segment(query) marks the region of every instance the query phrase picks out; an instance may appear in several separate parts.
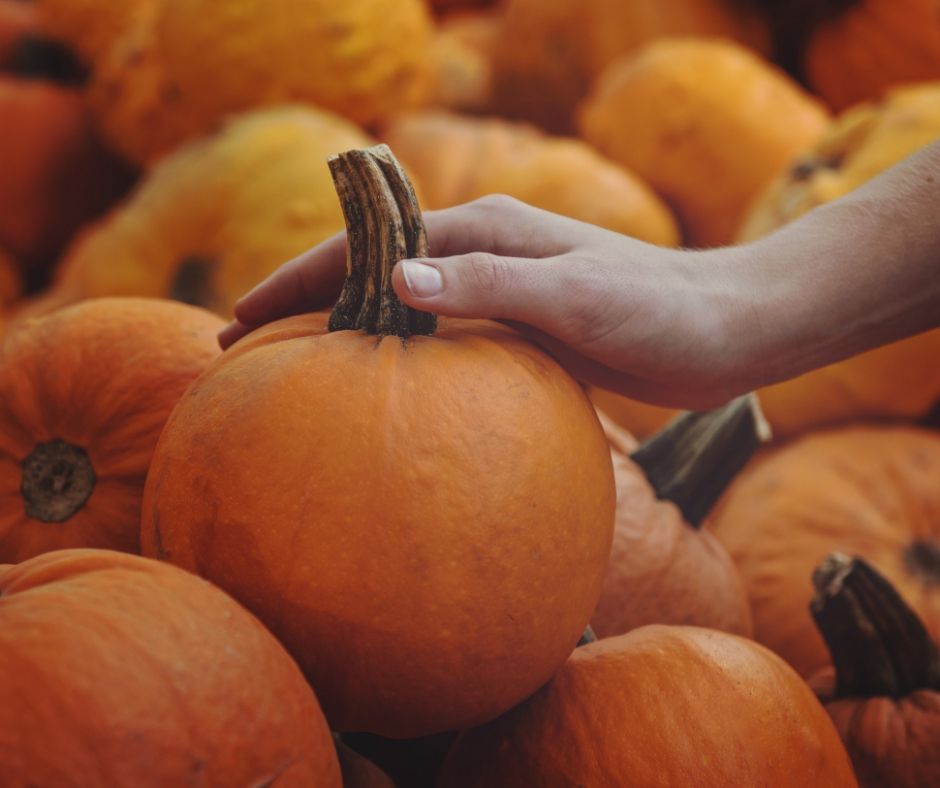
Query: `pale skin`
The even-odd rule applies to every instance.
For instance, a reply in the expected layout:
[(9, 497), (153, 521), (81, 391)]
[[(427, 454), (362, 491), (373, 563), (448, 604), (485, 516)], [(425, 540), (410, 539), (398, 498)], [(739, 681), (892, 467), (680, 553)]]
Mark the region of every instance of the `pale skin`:
[[(699, 251), (663, 248), (540, 210), (503, 196), (493, 196), (445, 210), (424, 213), (433, 257), (399, 263), (392, 277), (397, 295), (409, 306), (441, 315), (497, 319), (514, 325), (556, 357), (577, 379), (655, 404), (698, 409), (718, 406), (732, 397), (940, 325), (940, 143), (935, 143), (846, 197), (815, 210), (773, 234), (746, 245)], [(335, 300), (345, 272), (345, 234), (339, 234), (286, 264), (240, 300), (235, 309), (236, 320), (219, 334), (223, 349), (254, 328), (279, 318), (328, 306)]]

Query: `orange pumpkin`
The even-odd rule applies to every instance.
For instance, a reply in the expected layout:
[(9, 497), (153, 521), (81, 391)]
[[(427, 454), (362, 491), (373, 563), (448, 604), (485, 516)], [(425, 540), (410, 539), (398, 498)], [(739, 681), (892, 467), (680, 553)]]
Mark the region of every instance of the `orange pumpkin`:
[(7, 334), (0, 348), (0, 562), (17, 562), (46, 551), (69, 547), (104, 547), (133, 552), (139, 549), (140, 508), (144, 482), (156, 441), (167, 417), (184, 390), (219, 352), (215, 338), (224, 321), (200, 309), (167, 301), (139, 299), (104, 299), (85, 302), (36, 320), (21, 322)]
[(921, 616), (931, 633), (940, 632), (940, 453), (940, 435), (922, 428), (855, 427), (807, 435), (770, 453), (735, 480), (710, 522), (711, 529), (730, 553), (747, 585), (753, 617), (755, 639), (782, 655), (802, 676), (809, 676), (829, 663), (829, 655), (808, 611), (813, 589), (808, 581), (815, 567), (832, 551), (861, 556), (883, 573)]
[(599, 79), (581, 110), (581, 127), (584, 137), (604, 154), (639, 174), (672, 205), (684, 229), (687, 242), (697, 246), (717, 246), (731, 242), (752, 199), (799, 154), (821, 137), (830, 121), (824, 108), (781, 71), (744, 48), (729, 41), (685, 38), (660, 39), (613, 63)]
[(342, 784), (330, 735), (316, 699), (291, 658), (259, 622), (225, 594), (195, 576), (154, 561), (104, 550), (56, 551), (0, 570), (0, 735), (0, 769), (5, 784), (95, 788), (120, 785), (266, 785), (338, 788)]
[(618, 635), (647, 624), (690, 624), (745, 635), (751, 634), (750, 612), (745, 587), (726, 551), (710, 532), (698, 527), (732, 478), (769, 434), (752, 395), (710, 413), (685, 415), (641, 447), (609, 421), (604, 425), (611, 449), (617, 493), (617, 504), (613, 545), (601, 597), (590, 624), (600, 638)]
[(494, 97), (496, 108), (502, 115), (533, 121), (554, 132), (574, 131), (574, 109), (606, 66), (619, 57), (657, 38), (676, 35), (719, 36), (749, 42), (762, 49), (766, 48), (766, 35), (763, 25), (756, 17), (731, 8), (725, 0), (507, 0), (502, 28), (494, 54)]
[(171, 298), (202, 306), (228, 317), (236, 299), (285, 261), (343, 229), (343, 219), (332, 189), (326, 156), (350, 146), (370, 143), (367, 136), (339, 117), (310, 108), (295, 106), (258, 111), (232, 120), (216, 135), (184, 147), (152, 169), (125, 203), (71, 245), (58, 269), (51, 290), (29, 305), (27, 314), (38, 314), (87, 297), (132, 295)]
[(0, 76), (0, 126), (3, 130), (3, 143), (0, 147), (0, 244), (28, 267), (42, 268), (55, 257), (78, 227), (98, 215), (128, 188), (130, 174), (106, 152), (98, 139), (90, 116), (78, 91), (43, 82), (21, 80)]
[(433, 86), (428, 102), (432, 106), (458, 111), (482, 113), (488, 111), (492, 103), (493, 79), (492, 58), (502, 19), (501, 12), (494, 10), (481, 10), (451, 15), (440, 22), (435, 31), (431, 52), (434, 68)]
[(808, 687), (785, 663), (763, 647), (738, 636), (698, 628), (651, 625), (618, 637), (603, 639), (577, 649), (550, 683), (518, 707), (487, 726), (461, 734), (447, 758), (440, 784), (449, 788), (518, 788), (522, 786), (695, 786), (706, 788), (734, 785), (789, 787), (822, 786), (833, 788), (857, 785), (849, 761), (829, 718)]
[(831, 653), (835, 667), (813, 677), (811, 683), (833, 720), (847, 748), (862, 788), (881, 788), (887, 785), (908, 788), (940, 784), (940, 653), (916, 614), (907, 606), (888, 581), (863, 560), (836, 554), (829, 556), (813, 576), (816, 592), (812, 605), (814, 617)]
[(940, 2), (936, 0), (857, 0), (841, 4), (844, 11), (823, 22), (810, 33), (806, 45), (804, 68), (810, 86), (833, 107), (840, 110), (860, 101), (876, 98), (888, 88), (899, 84), (940, 79)]
[(551, 358), (508, 328), (488, 321), (440, 321), (402, 306), (389, 285), (391, 266), (406, 255), (427, 254), (426, 238), (413, 194), (386, 147), (343, 154), (330, 160), (350, 230), (350, 275), (331, 318), (318, 314), (289, 318), (259, 329), (230, 348), (185, 395), (166, 426), (151, 465), (142, 520), (142, 549), (213, 580), (254, 611), (290, 650), (312, 682), (334, 729), (370, 731), (398, 739), (454, 729), (494, 718), (545, 682), (573, 649), (597, 602), (611, 541), (615, 491), (604, 434), (582, 389)]
[(161, 0), (117, 43), (94, 77), (93, 100), (105, 131), (115, 147), (137, 163), (150, 162), (189, 139), (211, 132), (226, 116), (259, 107), (300, 101), (338, 114), (358, 124), (373, 124), (400, 109), (425, 101), (432, 79), (432, 60), (427, 55), (433, 28), (424, 0), (345, 0), (308, 0), (299, 6), (294, 0)]
[(472, 119), (435, 110), (400, 116), (384, 128), (380, 135), (397, 153), (422, 186), (422, 195), (428, 208), (439, 209), (465, 202), (493, 193), (506, 193), (529, 204), (665, 246), (678, 244), (678, 230), (670, 211), (645, 183), (631, 173), (603, 158), (578, 139), (550, 137), (527, 125), (496, 119)]

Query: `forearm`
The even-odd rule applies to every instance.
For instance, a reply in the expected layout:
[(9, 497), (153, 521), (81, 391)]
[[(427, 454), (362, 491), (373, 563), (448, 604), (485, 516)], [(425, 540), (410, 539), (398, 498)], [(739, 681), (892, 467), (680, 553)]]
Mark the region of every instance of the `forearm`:
[(940, 326), (940, 143), (936, 143), (845, 198), (820, 208), (771, 236), (735, 250), (732, 262), (741, 291), (741, 307), (734, 319), (747, 327), (739, 334), (749, 342), (760, 385), (788, 378), (892, 341)]

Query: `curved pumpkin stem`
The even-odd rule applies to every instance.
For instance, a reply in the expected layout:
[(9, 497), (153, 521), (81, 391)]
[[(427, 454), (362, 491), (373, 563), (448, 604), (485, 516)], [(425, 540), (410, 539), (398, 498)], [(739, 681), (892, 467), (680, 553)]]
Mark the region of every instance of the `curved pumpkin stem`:
[(329, 158), (329, 166), (342, 207), (347, 228), (347, 278), (329, 321), (329, 331), (361, 329), (373, 334), (398, 336), (404, 339), (415, 334), (432, 335), (436, 328), (436, 315), (409, 308), (400, 302), (391, 285), (392, 268), (402, 259), (428, 255), (428, 243), (420, 209), (411, 183), (387, 146), (379, 145), (368, 149), (348, 151)]
[(678, 507), (689, 524), (696, 527), (702, 523), (732, 480), (761, 444), (771, 440), (770, 428), (760, 409), (756, 395), (748, 393), (713, 411), (684, 413), (644, 443), (629, 456), (641, 467), (659, 499), (671, 501)]
[(812, 580), (817, 591), (810, 606), (817, 625), (829, 648), (836, 672), (836, 698), (884, 696), (901, 698), (919, 689), (940, 690), (940, 653), (920, 619), (908, 606), (890, 583), (864, 560), (835, 553), (827, 557), (814, 573)]

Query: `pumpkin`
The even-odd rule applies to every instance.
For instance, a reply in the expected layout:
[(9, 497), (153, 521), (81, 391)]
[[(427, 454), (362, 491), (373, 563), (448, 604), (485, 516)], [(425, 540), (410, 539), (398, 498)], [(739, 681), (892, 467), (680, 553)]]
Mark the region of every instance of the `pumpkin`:
[(430, 209), (444, 208), (494, 193), (505, 193), (533, 205), (665, 246), (678, 244), (678, 231), (670, 211), (644, 182), (629, 172), (602, 158), (584, 143), (576, 139), (549, 137), (530, 126), (497, 119), (473, 119), (437, 111), (427, 111), (401, 116), (384, 128), (380, 136), (394, 149), (422, 185), (425, 204)]
[(858, 426), (807, 435), (775, 450), (737, 478), (712, 517), (710, 527), (729, 552), (747, 585), (753, 618), (755, 639), (779, 653), (802, 675), (807, 677), (829, 664), (829, 655), (808, 611), (813, 591), (808, 580), (816, 566), (832, 551), (863, 557), (884, 574), (920, 615), (931, 632), (940, 632), (940, 455), (940, 435), (921, 428)]
[(940, 784), (940, 653), (919, 619), (886, 580), (865, 561), (833, 553), (814, 573), (813, 615), (831, 653), (835, 667), (813, 677), (811, 684), (825, 705), (849, 753), (862, 788), (879, 788), (890, 785), (899, 788), (915, 788)]
[(440, 785), (450, 788), (515, 788), (519, 786), (682, 786), (770, 785), (780, 788), (814, 785), (833, 787), (856, 785), (846, 753), (830, 720), (812, 692), (784, 662), (764, 648), (744, 638), (703, 628), (650, 625), (617, 637), (603, 639), (577, 649), (550, 683), (522, 704), (489, 725), (461, 734), (445, 762)]
[(762, 25), (755, 16), (732, 10), (724, 0), (507, 0), (504, 21), (494, 54), (494, 103), (500, 114), (535, 122), (554, 132), (571, 132), (575, 129), (574, 110), (603, 69), (618, 57), (662, 36), (689, 35), (726, 37), (749, 42), (764, 49), (766, 36)]
[(88, 788), (122, 785), (264, 785), (340, 787), (341, 783), (333, 743), (316, 699), (291, 658), (263, 626), (228, 596), (197, 577), (159, 562), (104, 550), (77, 549), (49, 553), (0, 570), (0, 767), (6, 785), (49, 785)]
[(678, 216), (688, 242), (696, 246), (718, 246), (731, 241), (751, 201), (796, 156), (818, 140), (830, 123), (825, 109), (782, 72), (749, 51), (729, 41), (683, 38), (656, 40), (632, 55), (616, 61), (603, 73), (581, 110), (580, 123), (584, 137), (604, 154), (639, 174), (670, 203)]
[(359, 124), (373, 124), (399, 108), (411, 106), (424, 100), (431, 84), (431, 61), (427, 54), (433, 28), (424, 0), (398, 0), (391, 5), (385, 0), (309, 0), (299, 7), (295, 0), (163, 0), (128, 33), (129, 44), (119, 42), (96, 76), (92, 94), (104, 128), (113, 144), (134, 162), (150, 162), (187, 139), (209, 133), (225, 116), (257, 107), (290, 102), (303, 102), (338, 113)]
[(430, 5), (435, 14), (447, 15), (454, 12), (488, 8), (499, 5), (502, 0), (430, 0)]
[(165, 420), (185, 389), (219, 352), (214, 338), (224, 322), (203, 310), (167, 301), (140, 299), (98, 299), (79, 304), (35, 320), (23, 321), (10, 330), (0, 348), (0, 562), (17, 562), (46, 551), (69, 547), (99, 547), (138, 552), (141, 497), (151, 456)]
[(431, 55), (434, 65), (433, 87), (428, 101), (430, 105), (451, 110), (482, 113), (488, 110), (492, 102), (492, 56), (502, 18), (498, 11), (481, 10), (451, 15), (438, 24), (432, 41)]
[(806, 44), (804, 67), (807, 80), (813, 90), (839, 111), (859, 101), (876, 98), (887, 89), (898, 84), (940, 79), (940, 1), (932, 0), (855, 0), (842, 3), (843, 12), (823, 22), (810, 33)]
[(598, 599), (611, 542), (615, 492), (604, 434), (582, 389), (556, 362), (509, 328), (489, 321), (446, 321), (403, 307), (390, 287), (391, 266), (403, 257), (428, 254), (423, 227), (411, 188), (386, 147), (334, 156), (331, 163), (349, 229), (349, 275), (333, 314), (298, 315), (260, 328), (230, 348), (183, 397), (164, 430), (149, 473), (141, 528), (144, 553), (176, 563), (217, 583), (259, 616), (296, 658), (317, 691), (332, 728), (405, 738), (452, 730), (494, 718), (545, 683), (575, 645)]
[(604, 425), (611, 449), (617, 493), (614, 539), (601, 597), (591, 620), (592, 629), (600, 638), (618, 635), (647, 624), (690, 624), (746, 635), (751, 633), (750, 612), (745, 587), (726, 551), (710, 532), (699, 527), (732, 478), (769, 434), (754, 397), (748, 395), (710, 413), (686, 414), (640, 447), (609, 422)]
[(29, 81), (0, 76), (0, 126), (3, 130), (3, 142), (0, 151), (0, 246), (18, 258), (26, 268), (38, 271), (54, 259), (71, 236), (81, 225), (103, 212), (128, 187), (130, 175), (102, 146), (93, 128), (93, 123), (79, 92), (47, 82)]
[(0, 249), (0, 308), (4, 308), (8, 307), (20, 296), (22, 287), (18, 270), (19, 266), (12, 257)]
[(131, 27), (146, 5), (158, 0), (122, 0), (118, 3), (111, 0), (35, 0), (38, 30), (43, 36), (66, 44), (82, 62), (92, 65), (110, 49), (126, 30)]
[(52, 290), (28, 307), (33, 315), (83, 298), (108, 295), (136, 295), (174, 298), (230, 316), (235, 300), (282, 263), (342, 229), (342, 213), (336, 204), (325, 159), (330, 153), (369, 141), (359, 130), (334, 115), (297, 106), (264, 110), (234, 120), (213, 137), (193, 143), (154, 167), (122, 207), (84, 234), (70, 247), (57, 271)]

